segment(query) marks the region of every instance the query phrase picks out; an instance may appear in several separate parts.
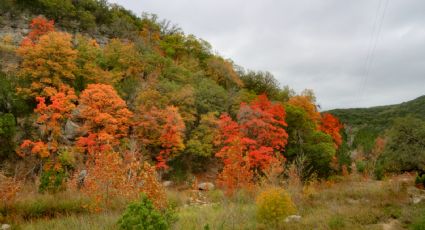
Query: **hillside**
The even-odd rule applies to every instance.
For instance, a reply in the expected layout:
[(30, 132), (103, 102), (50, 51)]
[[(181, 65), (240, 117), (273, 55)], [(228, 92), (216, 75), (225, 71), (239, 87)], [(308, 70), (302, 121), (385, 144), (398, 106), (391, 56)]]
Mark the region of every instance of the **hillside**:
[[(0, 229), (299, 229), (377, 229), (394, 223), (403, 227), (420, 226), (425, 207), (425, 198), (418, 187), (425, 184), (425, 177), (411, 173), (425, 171), (425, 131), (425, 122), (413, 120), (404, 123), (386, 139), (390, 152), (386, 153), (382, 144), (372, 155), (363, 154), (362, 159), (353, 159), (339, 119), (330, 113), (320, 113), (312, 89), (296, 92), (288, 86), (282, 86), (270, 72), (245, 69), (217, 53), (209, 43), (152, 14), (136, 15), (120, 6), (104, 0), (0, 0)], [(356, 127), (355, 145), (372, 146), (378, 134), (390, 124), (391, 119), (408, 114), (424, 115), (424, 97), (404, 104), (367, 109), (331, 111), (351, 127)], [(410, 172), (401, 177), (387, 173)], [(374, 180), (388, 176), (385, 182)]]
[(343, 123), (353, 127), (368, 126), (372, 126), (379, 130), (383, 130), (390, 127), (393, 120), (400, 117), (411, 116), (419, 118), (425, 120), (425, 96), (421, 96), (413, 100), (405, 102), (398, 104), (365, 108), (336, 109), (328, 111), (326, 111), (338, 117)]

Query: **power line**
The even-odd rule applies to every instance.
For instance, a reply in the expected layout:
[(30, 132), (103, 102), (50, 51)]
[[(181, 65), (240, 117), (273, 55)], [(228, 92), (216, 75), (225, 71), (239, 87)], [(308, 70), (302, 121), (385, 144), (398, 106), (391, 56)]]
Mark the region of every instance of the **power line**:
[(369, 75), (371, 68), (375, 59), (375, 54), (378, 43), (382, 29), (387, 9), (389, 4), (389, 0), (386, 0), (385, 4), (384, 4), (381, 17), (379, 19), (379, 12), (382, 5), (382, 0), (380, 0), (378, 6), (376, 13), (369, 46), (366, 57), (364, 65), (363, 77), (361, 83), (360, 90), (358, 96), (358, 102), (361, 102), (363, 98)]

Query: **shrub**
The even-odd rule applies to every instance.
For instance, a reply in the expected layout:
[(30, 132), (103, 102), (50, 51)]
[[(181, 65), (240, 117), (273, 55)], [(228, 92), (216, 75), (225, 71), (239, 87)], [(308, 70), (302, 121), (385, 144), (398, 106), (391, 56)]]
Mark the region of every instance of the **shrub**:
[(46, 192), (44, 191), (53, 192), (57, 192), (64, 189), (63, 184), (63, 183), (67, 177), (66, 173), (63, 169), (59, 170), (49, 169), (50, 170), (45, 170), (41, 173), (39, 189), (39, 192)]
[(361, 160), (357, 160), (359, 161), (356, 161), (356, 167), (358, 172), (360, 173), (364, 173), (366, 169), (366, 165), (367, 166), (365, 161)]
[(280, 188), (270, 188), (260, 193), (256, 200), (257, 210), (257, 217), (260, 222), (267, 224), (276, 225), (279, 221), (283, 221), (284, 218), (292, 214), (296, 214), (296, 209), (288, 193), (284, 190)]
[(419, 186), (421, 185), (425, 186), (425, 173), (421, 175), (419, 174), (417, 174), (415, 180), (415, 184)]
[(169, 224), (167, 220), (166, 216), (156, 209), (155, 208), (150, 200), (144, 195), (142, 195), (142, 200), (138, 203), (134, 203), (129, 205), (123, 215), (118, 222), (120, 229), (156, 229), (158, 230), (169, 229)]
[(0, 202), (0, 207), (3, 206), (5, 207), (14, 201), (18, 192), (20, 191), (21, 187), (20, 183), (14, 180), (13, 178), (5, 176), (1, 171), (0, 173), (0, 195), (1, 193)]

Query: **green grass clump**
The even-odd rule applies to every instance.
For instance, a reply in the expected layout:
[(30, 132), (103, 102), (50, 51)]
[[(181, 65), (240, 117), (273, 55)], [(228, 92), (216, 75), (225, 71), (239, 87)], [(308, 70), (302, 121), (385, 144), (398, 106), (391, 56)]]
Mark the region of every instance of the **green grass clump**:
[(344, 220), (343, 217), (336, 215), (338, 216), (334, 216), (330, 219), (328, 224), (330, 229), (335, 230), (339, 229), (343, 229), (346, 225)]

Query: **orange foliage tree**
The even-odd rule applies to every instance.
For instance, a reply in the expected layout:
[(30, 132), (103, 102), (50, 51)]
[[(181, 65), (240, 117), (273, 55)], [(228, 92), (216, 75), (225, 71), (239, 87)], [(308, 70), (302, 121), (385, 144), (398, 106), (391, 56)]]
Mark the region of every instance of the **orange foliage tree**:
[(75, 102), (77, 101), (77, 97), (72, 89), (63, 85), (62, 86), (59, 92), (48, 98), (50, 102), (46, 104), (46, 97), (37, 97), (38, 104), (34, 111), (38, 114), (37, 123), (41, 136), (42, 140), (36, 141), (25, 140), (20, 147), (20, 151), (17, 152), (22, 156), (29, 155), (37, 155), (41, 158), (52, 158), (53, 161), (56, 156), (55, 153), (57, 153), (60, 142), (63, 127), (67, 119), (71, 117), (71, 113), (75, 106)]
[(82, 151), (91, 154), (98, 152), (109, 151), (120, 144), (120, 140), (128, 135), (130, 120), (133, 114), (128, 109), (124, 100), (122, 100), (112, 86), (103, 84), (89, 84), (87, 88), (81, 94), (76, 118), (83, 120), (82, 130), (87, 134), (77, 139), (77, 145)]
[(167, 107), (164, 109), (157, 109), (156, 107), (152, 107), (148, 110), (146, 106), (141, 106), (138, 113), (136, 113), (135, 122), (136, 123), (134, 132), (144, 149), (144, 150), (152, 153), (157, 161), (156, 168), (167, 169), (168, 167), (166, 163), (169, 158), (172, 157), (185, 148), (183, 141), (184, 137), (185, 125), (177, 107), (171, 106)]
[(320, 123), (319, 130), (331, 136), (332, 137), (336, 147), (337, 148), (341, 145), (342, 141), (342, 137), (341, 136), (340, 131), (343, 126), (337, 118), (331, 114), (327, 113), (323, 113), (321, 117), (321, 121)]
[(22, 88), (21, 90), (25, 93), (33, 97), (41, 95), (44, 96), (53, 96), (63, 84), (72, 85), (75, 78), (74, 73), (77, 68), (75, 64), (77, 53), (72, 47), (72, 39), (70, 34), (59, 32), (50, 32), (39, 37), (38, 41), (35, 43), (28, 39), (29, 42), (23, 42), (17, 51), (18, 55), (22, 58), (19, 75), (23, 77), (28, 77), (31, 82), (30, 88)]

